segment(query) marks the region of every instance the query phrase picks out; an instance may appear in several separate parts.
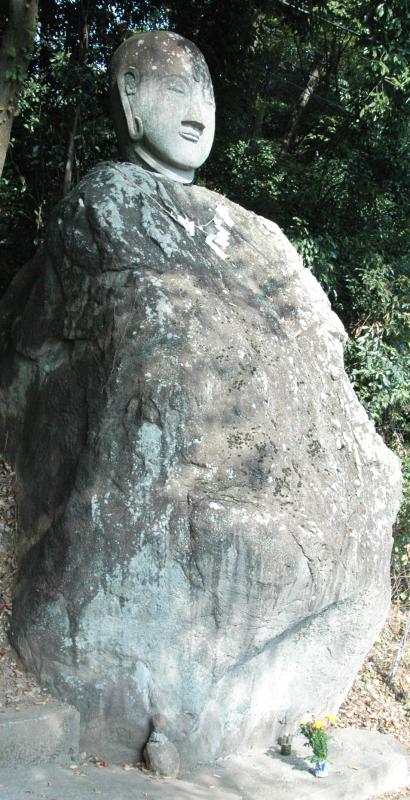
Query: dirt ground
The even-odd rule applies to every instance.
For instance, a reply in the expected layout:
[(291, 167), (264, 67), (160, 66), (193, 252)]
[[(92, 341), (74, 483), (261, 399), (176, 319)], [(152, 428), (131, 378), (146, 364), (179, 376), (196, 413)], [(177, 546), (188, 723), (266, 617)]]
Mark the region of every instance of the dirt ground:
[[(392, 605), (387, 621), (377, 641), (368, 656), (354, 684), (338, 714), (338, 724), (342, 727), (368, 728), (393, 735), (407, 747), (410, 754), (410, 634), (403, 649), (400, 661), (392, 683), (390, 676), (403, 642), (406, 620), (410, 610), (396, 605)], [(44, 704), (48, 702), (47, 692), (39, 687), (34, 678), (23, 669), (16, 654), (10, 646), (7, 635), (17, 571), (14, 550), (18, 522), (16, 518), (14, 490), (14, 475), (10, 467), (0, 459), (0, 712), (10, 705), (17, 710), (28, 704)], [(400, 800), (410, 797), (410, 787), (398, 793), (388, 793), (371, 800)]]
[[(397, 654), (402, 643), (408, 612), (403, 607), (392, 605), (385, 625), (378, 639), (369, 654), (338, 714), (338, 724), (343, 727), (368, 728), (392, 735), (406, 746), (410, 754), (410, 635), (408, 638), (393, 683), (390, 680), (390, 674), (395, 664)], [(396, 793), (388, 793), (371, 800), (397, 800), (410, 797), (410, 784), (404, 791)]]

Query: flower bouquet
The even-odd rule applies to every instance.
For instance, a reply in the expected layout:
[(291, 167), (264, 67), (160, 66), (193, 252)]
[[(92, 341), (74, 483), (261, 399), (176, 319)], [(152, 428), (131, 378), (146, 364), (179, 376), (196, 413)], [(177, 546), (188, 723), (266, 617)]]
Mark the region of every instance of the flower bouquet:
[(307, 740), (305, 745), (310, 746), (313, 752), (308, 758), (314, 765), (314, 774), (318, 777), (326, 777), (328, 774), (328, 745), (330, 737), (328, 732), (330, 727), (336, 723), (336, 718), (332, 715), (328, 714), (322, 719), (315, 719), (311, 721), (302, 720), (300, 724), (300, 730)]

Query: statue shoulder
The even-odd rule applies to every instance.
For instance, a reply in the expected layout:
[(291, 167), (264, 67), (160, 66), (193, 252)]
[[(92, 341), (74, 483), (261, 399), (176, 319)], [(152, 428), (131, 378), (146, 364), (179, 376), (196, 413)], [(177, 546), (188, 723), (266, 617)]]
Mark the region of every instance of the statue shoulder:
[(140, 166), (125, 162), (100, 162), (90, 170), (56, 208), (48, 229), (47, 246), (54, 262), (59, 262), (61, 251), (65, 253), (66, 261), (73, 263), (90, 273), (95, 274), (108, 270), (120, 271), (138, 263), (146, 234), (143, 223), (143, 204), (155, 203), (157, 184), (155, 178)]
[(97, 163), (79, 182), (71, 194), (86, 193), (92, 195), (96, 193), (95, 199), (97, 203), (106, 196), (112, 195), (121, 192), (118, 199), (122, 201), (124, 196), (139, 194), (142, 190), (146, 193), (156, 193), (156, 181), (152, 174), (141, 166), (128, 162), (120, 162), (108, 161)]

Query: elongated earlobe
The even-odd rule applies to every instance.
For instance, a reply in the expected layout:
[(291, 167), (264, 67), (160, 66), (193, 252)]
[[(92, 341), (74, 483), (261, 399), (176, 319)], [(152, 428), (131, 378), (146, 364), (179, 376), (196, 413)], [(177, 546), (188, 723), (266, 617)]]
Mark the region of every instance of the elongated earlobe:
[(132, 121), (133, 125), (133, 129), (132, 131), (129, 129), (130, 138), (134, 141), (140, 141), (143, 137), (143, 126), (142, 119), (138, 115), (134, 115)]
[(143, 137), (143, 125), (141, 117), (136, 114), (136, 108), (137, 90), (140, 79), (138, 71), (135, 67), (128, 67), (126, 71), (118, 76), (117, 85), (123, 109), (129, 137), (134, 142), (140, 141)]

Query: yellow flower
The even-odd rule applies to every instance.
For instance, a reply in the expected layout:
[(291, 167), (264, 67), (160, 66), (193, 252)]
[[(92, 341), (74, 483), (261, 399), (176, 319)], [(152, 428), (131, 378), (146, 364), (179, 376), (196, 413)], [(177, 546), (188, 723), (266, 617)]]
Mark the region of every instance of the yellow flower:
[(312, 724), (312, 729), (317, 730), (323, 729), (325, 727), (325, 723), (323, 721), (319, 720), (314, 720), (314, 721)]
[(308, 721), (306, 719), (302, 719), (300, 723), (302, 725), (306, 725)]
[(325, 717), (330, 723), (335, 724), (336, 724), (337, 720), (338, 719), (334, 716), (330, 714), (326, 714)]

